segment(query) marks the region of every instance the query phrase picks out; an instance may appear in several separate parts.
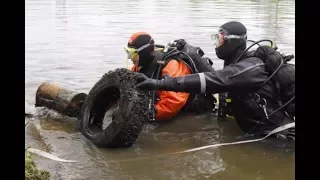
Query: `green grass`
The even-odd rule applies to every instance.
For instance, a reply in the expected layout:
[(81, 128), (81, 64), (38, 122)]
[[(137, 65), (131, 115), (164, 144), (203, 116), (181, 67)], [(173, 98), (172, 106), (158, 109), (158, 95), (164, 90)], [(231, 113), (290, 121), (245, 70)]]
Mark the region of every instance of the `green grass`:
[[(32, 159), (32, 158), (31, 154), (26, 150), (29, 148), (26, 148), (25, 151), (25, 180), (49, 180), (50, 178), (50, 174), (49, 172), (44, 170), (40, 170), (37, 168), (35, 163)], [(25, 124), (25, 125), (26, 126), (28, 123)]]
[(49, 172), (44, 170), (40, 170), (36, 167), (35, 163), (32, 159), (32, 157), (30, 153), (26, 151), (25, 152), (25, 180), (49, 180), (50, 178), (50, 174)]

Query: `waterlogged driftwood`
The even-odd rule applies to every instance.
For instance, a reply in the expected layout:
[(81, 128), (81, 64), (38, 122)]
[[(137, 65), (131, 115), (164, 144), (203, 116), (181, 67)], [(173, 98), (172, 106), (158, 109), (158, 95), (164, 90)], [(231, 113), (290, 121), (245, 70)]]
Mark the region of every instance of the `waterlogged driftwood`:
[(48, 109), (52, 109), (64, 115), (66, 115), (72, 117), (77, 117), (80, 112), (81, 108), (82, 105), (87, 95), (87, 94), (84, 93), (80, 93), (63, 88), (56, 84), (46, 82), (42, 84), (41, 84), (38, 89), (36, 93), (36, 100), (35, 107), (47, 107)]

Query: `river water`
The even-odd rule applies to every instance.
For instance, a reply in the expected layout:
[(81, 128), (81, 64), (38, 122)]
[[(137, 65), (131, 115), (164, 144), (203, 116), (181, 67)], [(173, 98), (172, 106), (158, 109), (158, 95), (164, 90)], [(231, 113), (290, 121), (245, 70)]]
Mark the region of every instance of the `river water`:
[[(99, 80), (104, 73), (116, 68), (126, 68), (124, 46), (133, 32), (140, 31), (149, 32), (154, 38), (157, 44), (167, 44), (170, 40), (184, 38), (191, 44), (202, 48), (208, 57), (214, 60), (214, 68), (221, 69), (223, 62), (216, 57), (210, 36), (222, 24), (231, 20), (241, 21), (248, 28), (248, 40), (270, 39), (275, 41), (284, 53), (295, 53), (295, 2), (291, 0), (227, 0), (120, 0), (116, 1), (104, 0), (25, 0), (25, 29), (25, 78), (25, 87), (26, 109), (31, 108), (35, 102), (35, 93), (40, 84), (46, 81), (55, 82), (66, 88), (81, 92), (88, 93), (93, 85)], [(135, 145), (129, 148), (112, 150), (98, 148), (75, 130), (76, 120), (62, 117), (55, 113), (41, 109), (36, 111), (46, 115), (27, 119), (30, 123), (26, 129), (26, 146), (30, 146), (44, 150), (65, 159), (77, 160), (77, 163), (59, 163), (39, 157), (35, 157), (40, 167), (50, 170), (53, 179), (88, 179), (92, 180), (109, 179), (141, 179), (145, 180), (170, 179), (208, 179), (231, 180), (235, 179), (258, 180), (267, 180), (294, 179), (295, 158), (294, 147), (285, 143), (271, 140), (255, 143), (207, 149), (191, 153), (154, 157), (158, 155), (215, 143), (234, 141), (236, 137), (243, 135), (232, 118), (219, 122), (215, 117), (207, 115), (199, 116), (180, 115), (176, 120), (169, 123), (145, 126)], [(149, 157), (149, 159), (134, 159)]]

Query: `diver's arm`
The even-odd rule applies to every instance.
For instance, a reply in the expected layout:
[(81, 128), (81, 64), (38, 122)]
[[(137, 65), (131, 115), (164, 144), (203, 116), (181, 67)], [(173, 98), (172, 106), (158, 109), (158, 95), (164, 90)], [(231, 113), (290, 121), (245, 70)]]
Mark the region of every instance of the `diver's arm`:
[(214, 71), (195, 74), (184, 76), (182, 77), (170, 78), (159, 80), (143, 79), (143, 77), (138, 75), (136, 79), (140, 83), (136, 86), (144, 89), (160, 89), (164, 90), (180, 92), (199, 93), (218, 93), (223, 92), (243, 90), (257, 87), (263, 83), (268, 77), (268, 74), (265, 70), (264, 63), (254, 63), (254, 61), (246, 61), (231, 65), (230, 65), (221, 70)]

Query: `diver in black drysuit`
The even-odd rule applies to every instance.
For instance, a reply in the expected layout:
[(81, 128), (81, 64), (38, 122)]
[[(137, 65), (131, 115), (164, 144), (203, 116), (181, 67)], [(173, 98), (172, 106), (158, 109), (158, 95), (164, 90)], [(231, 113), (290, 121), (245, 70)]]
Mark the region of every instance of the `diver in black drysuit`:
[[(222, 93), (227, 92), (229, 98), (231, 98), (230, 108), (240, 128), (244, 131), (251, 134), (265, 134), (282, 125), (293, 122), (294, 110), (291, 110), (290, 116), (287, 112), (285, 107), (277, 111), (284, 103), (280, 103), (281, 99), (279, 91), (274, 81), (269, 80), (262, 87), (261, 85), (269, 78), (270, 74), (267, 69), (263, 60), (253, 55), (254, 51), (244, 53), (246, 46), (246, 35), (247, 31), (245, 26), (238, 22), (228, 22), (221, 26), (218, 33), (223, 37), (219, 47), (216, 47), (216, 54), (220, 59), (224, 60), (224, 68), (220, 70), (213, 70), (210, 72), (205, 72), (182, 77), (170, 78), (159, 80), (150, 79), (142, 74), (136, 75), (137, 84), (137, 88), (148, 90), (160, 89), (172, 91), (195, 93)], [(286, 139), (290, 138), (294, 139), (295, 133), (294, 127), (291, 129), (282, 131), (278, 135)], [(235, 38), (228, 35), (235, 35)], [(294, 88), (291, 92), (295, 93)], [(229, 36), (231, 38), (224, 38)]]

